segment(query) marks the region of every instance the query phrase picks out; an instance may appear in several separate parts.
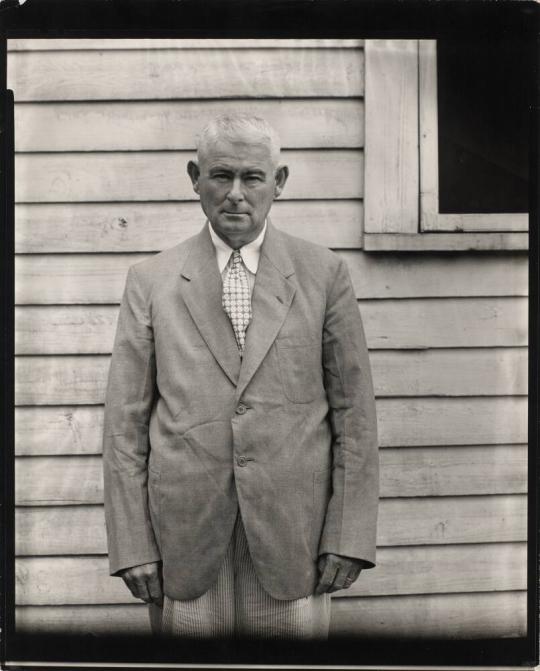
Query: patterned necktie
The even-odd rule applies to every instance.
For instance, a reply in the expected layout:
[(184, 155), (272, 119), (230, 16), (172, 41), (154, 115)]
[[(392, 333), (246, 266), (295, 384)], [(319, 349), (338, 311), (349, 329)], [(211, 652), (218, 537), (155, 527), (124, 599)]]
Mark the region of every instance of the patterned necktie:
[(234, 250), (231, 255), (232, 261), (229, 266), (229, 270), (223, 282), (223, 286), (222, 305), (231, 322), (239, 351), (242, 355), (245, 343), (246, 331), (252, 316), (250, 290), (247, 272), (242, 260), (241, 254), (239, 250)]

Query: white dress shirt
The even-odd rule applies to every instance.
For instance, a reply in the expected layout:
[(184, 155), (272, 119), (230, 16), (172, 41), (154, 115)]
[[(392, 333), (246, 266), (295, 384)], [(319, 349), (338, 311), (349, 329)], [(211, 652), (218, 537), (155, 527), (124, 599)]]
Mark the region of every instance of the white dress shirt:
[[(245, 269), (246, 267), (250, 291), (252, 294), (254, 286), (256, 274), (258, 267), (261, 247), (263, 242), (266, 231), (266, 221), (260, 234), (252, 241), (239, 249)], [(209, 232), (216, 251), (216, 257), (219, 270), (224, 280), (229, 270), (233, 249), (222, 240), (215, 232), (208, 221)]]

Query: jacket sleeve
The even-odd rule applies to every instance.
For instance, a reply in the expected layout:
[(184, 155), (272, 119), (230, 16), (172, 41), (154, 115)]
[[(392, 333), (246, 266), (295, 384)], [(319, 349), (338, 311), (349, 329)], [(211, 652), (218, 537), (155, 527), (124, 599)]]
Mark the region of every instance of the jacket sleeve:
[(319, 554), (332, 553), (364, 560), (368, 568), (375, 564), (376, 533), (379, 489), (379, 462), (375, 402), (368, 353), (360, 314), (345, 262), (340, 259), (333, 283), (328, 293), (323, 338), (323, 362), (325, 385), (330, 410), (329, 414), (332, 432), (333, 468), (333, 491), (328, 506), (319, 547)]
[(104, 496), (110, 571), (112, 575), (125, 568), (159, 560), (160, 556), (149, 516), (147, 482), (147, 463), (149, 451), (148, 425), (155, 396), (155, 357), (153, 333), (148, 308), (135, 271), (133, 267), (129, 270), (121, 304), (106, 393), (103, 442)]

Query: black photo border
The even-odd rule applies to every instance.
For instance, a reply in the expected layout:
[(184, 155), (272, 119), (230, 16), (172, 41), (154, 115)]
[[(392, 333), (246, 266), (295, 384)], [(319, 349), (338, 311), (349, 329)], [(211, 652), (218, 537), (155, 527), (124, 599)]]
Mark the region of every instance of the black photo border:
[[(37, 0), (28, 0), (20, 7), (17, 0), (0, 1), (0, 164), (2, 200), (0, 288), (1, 294), (2, 436), (3, 541), (2, 546), (2, 663), (9, 668), (74, 668), (115, 665), (145, 669), (154, 664), (171, 668), (175, 666), (250, 665), (265, 664), (376, 668), (419, 666), (531, 667), (538, 663), (538, 399), (539, 364), (538, 355), (539, 278), (538, 197), (540, 186), (538, 167), (540, 90), (539, 81), (539, 5), (531, 0), (314, 0)], [(14, 365), (14, 186), (13, 94), (6, 89), (6, 47), (8, 38), (295, 38), (308, 39), (337, 38), (418, 39), (457, 38), (465, 33), (483, 39), (505, 35), (527, 40), (533, 56), (528, 76), (534, 94), (531, 109), (531, 138), (529, 280), (529, 392), (528, 604), (527, 638), (467, 640), (338, 638), (324, 644), (286, 644), (240, 641), (183, 642), (163, 641), (154, 644), (147, 638), (19, 634), (14, 627)]]

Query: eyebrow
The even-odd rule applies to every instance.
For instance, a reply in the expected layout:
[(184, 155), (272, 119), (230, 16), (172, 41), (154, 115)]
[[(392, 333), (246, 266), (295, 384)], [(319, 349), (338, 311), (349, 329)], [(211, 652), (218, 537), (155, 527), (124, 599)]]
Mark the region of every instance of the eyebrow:
[[(230, 173), (235, 171), (229, 166), (223, 165), (212, 166), (209, 170), (209, 173), (212, 174), (216, 172), (226, 172)], [(252, 167), (254, 168), (249, 167), (241, 170), (241, 174), (251, 174), (266, 175), (266, 171), (260, 168)]]

